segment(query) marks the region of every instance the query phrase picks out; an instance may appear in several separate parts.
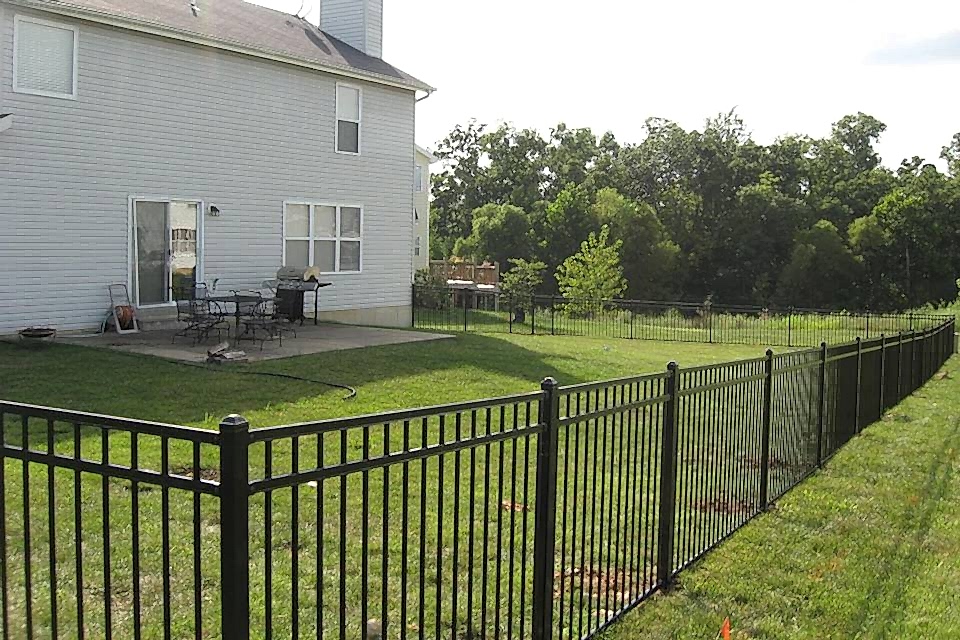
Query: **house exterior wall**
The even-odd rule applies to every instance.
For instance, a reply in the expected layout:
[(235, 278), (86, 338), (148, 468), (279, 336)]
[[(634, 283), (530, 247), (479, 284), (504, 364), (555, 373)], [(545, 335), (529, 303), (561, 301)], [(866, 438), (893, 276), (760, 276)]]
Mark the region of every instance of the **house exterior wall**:
[[(414, 184), (414, 206), (415, 210), (413, 235), (414, 241), (414, 248), (413, 267), (414, 271), (429, 268), (429, 245), (430, 189), (431, 184), (430, 173), (430, 160), (419, 151), (415, 151), (415, 164), (420, 167), (423, 178), (423, 188), (418, 192)], [(416, 255), (417, 238), (419, 238), (419, 255)]]
[[(335, 284), (321, 292), (322, 311), (380, 325), (387, 316), (404, 325), (410, 314), (411, 196), (414, 149), (415, 93), (352, 79), (363, 90), (362, 156), (334, 153), (336, 76), (49, 14), (31, 12), (0, 2), (0, 113), (14, 113), (15, 125), (0, 135), (0, 274), (0, 334), (35, 324), (76, 330), (98, 326), (109, 305), (107, 284), (128, 282), (131, 259), (129, 209), (132, 196), (195, 200), (220, 208), (220, 216), (202, 215), (203, 280), (219, 279), (218, 290), (250, 289), (274, 275), (282, 260), (282, 204), (285, 200), (364, 205), (363, 273), (324, 276)], [(78, 98), (72, 101), (12, 92), (14, 14), (79, 25)]]

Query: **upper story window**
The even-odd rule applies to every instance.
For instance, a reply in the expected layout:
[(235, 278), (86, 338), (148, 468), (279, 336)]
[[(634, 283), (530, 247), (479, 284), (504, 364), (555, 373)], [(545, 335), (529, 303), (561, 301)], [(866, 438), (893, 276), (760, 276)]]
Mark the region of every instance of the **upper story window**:
[(283, 265), (300, 267), (317, 266), (324, 273), (359, 273), (362, 269), (362, 208), (357, 206), (340, 206), (320, 204), (285, 203), (283, 225), (284, 242)]
[(336, 142), (336, 151), (341, 153), (360, 154), (360, 135), (362, 108), (362, 93), (360, 88), (337, 83), (336, 112), (337, 119)]
[(16, 92), (52, 97), (75, 99), (77, 95), (77, 63), (78, 31), (77, 27), (24, 16), (15, 16), (14, 47), (13, 87)]
[(424, 191), (424, 175), (423, 166), (416, 163), (414, 173), (414, 181), (415, 191), (419, 193)]

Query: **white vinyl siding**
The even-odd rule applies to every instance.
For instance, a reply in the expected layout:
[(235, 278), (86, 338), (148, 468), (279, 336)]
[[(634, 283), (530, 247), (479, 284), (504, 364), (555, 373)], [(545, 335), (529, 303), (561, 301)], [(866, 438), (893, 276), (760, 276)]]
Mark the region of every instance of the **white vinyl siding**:
[(337, 205), (287, 202), (284, 206), (283, 232), (284, 236), (284, 266), (299, 267), (317, 266), (325, 274), (348, 273), (362, 273), (362, 207)]
[(79, 93), (76, 100), (57, 100), (12, 92), (14, 12), (9, 4), (0, 3), (0, 112), (15, 114), (16, 125), (0, 135), (0, 273), (17, 275), (0, 279), (0, 335), (34, 324), (84, 330), (98, 326), (109, 304), (108, 284), (127, 282), (131, 246), (128, 218), (130, 196), (189, 196), (217, 206), (221, 215), (204, 214), (203, 246), (204, 278), (221, 292), (256, 289), (283, 265), (282, 202), (363, 203), (362, 273), (339, 273), (321, 297), (321, 312), (358, 313), (410, 308), (411, 187), (414, 156), (415, 92), (356, 80), (363, 93), (363, 156), (337, 155), (334, 151), (336, 76), (94, 24), (81, 24), (78, 61)]
[(14, 42), (13, 86), (16, 92), (52, 97), (75, 99), (77, 92), (77, 65), (78, 29), (73, 26), (19, 15), (15, 17)]
[(362, 90), (358, 87), (338, 83), (336, 90), (336, 149), (338, 153), (359, 154), (360, 150), (362, 107)]

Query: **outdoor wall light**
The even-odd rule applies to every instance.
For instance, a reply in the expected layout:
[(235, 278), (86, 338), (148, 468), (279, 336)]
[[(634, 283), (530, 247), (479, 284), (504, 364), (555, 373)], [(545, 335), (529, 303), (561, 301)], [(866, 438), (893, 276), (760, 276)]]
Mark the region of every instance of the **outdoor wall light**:
[(215, 205), (210, 205), (209, 210), (209, 214), (214, 217), (219, 217), (221, 212), (219, 207)]

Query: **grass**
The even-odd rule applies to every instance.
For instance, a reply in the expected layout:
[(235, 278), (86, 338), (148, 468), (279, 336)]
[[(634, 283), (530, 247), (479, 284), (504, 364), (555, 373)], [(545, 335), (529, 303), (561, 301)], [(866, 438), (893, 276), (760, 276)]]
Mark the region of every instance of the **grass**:
[[(198, 368), (151, 357), (61, 344), (38, 350), (0, 342), (0, 399), (215, 429), (222, 417), (232, 413), (244, 414), (254, 428), (259, 427), (476, 399), (537, 390), (543, 377), (554, 376), (562, 385), (663, 370), (670, 359), (689, 366), (760, 355), (763, 348), (755, 346), (641, 342), (594, 338), (572, 340), (567, 337), (469, 334), (439, 341), (334, 352), (232, 367)], [(249, 372), (275, 372), (350, 385), (358, 390), (357, 398), (344, 402), (342, 390), (292, 380), (243, 375)]]
[(696, 566), (681, 574), (672, 592), (652, 598), (608, 632), (607, 638), (715, 638), (725, 616), (731, 618), (734, 638), (796, 639), (857, 638), (960, 638), (960, 406), (960, 377), (954, 372), (960, 361), (955, 356), (936, 378), (843, 448), (823, 470), (787, 494), (772, 510), (745, 527)]
[[(222, 415), (240, 412), (258, 427), (537, 390), (544, 375), (568, 384), (659, 370), (671, 358), (691, 366), (757, 355), (760, 347), (683, 344), (552, 337), (463, 335), (451, 340), (316, 355), (222, 369), (192, 367), (143, 356), (64, 345), (35, 350), (0, 343), (0, 397), (9, 400), (215, 429)], [(404, 468), (415, 496), (407, 529), (398, 521), (404, 484), (380, 471), (254, 496), (251, 500), (251, 605), (255, 637), (261, 637), (268, 617), (276, 634), (292, 629), (292, 558), (299, 559), (301, 631), (317, 636), (313, 612), (338, 610), (338, 539), (349, 539), (343, 559), (348, 569), (344, 606), (349, 612), (348, 636), (359, 637), (362, 619), (382, 614), (364, 601), (380, 602), (379, 560), (385, 549), (390, 559), (388, 597), (396, 603), (400, 569), (423, 575), (423, 601), (437, 607), (425, 616), (430, 629), (451, 625), (447, 591), (440, 593), (454, 557), (464, 557), (468, 532), (486, 525), (497, 531), (497, 550), (487, 561), (499, 571), (489, 608), (503, 611), (503, 619), (488, 623), (500, 630), (528, 624), (535, 442), (530, 436)], [(208, 635), (220, 616), (218, 504), (213, 498), (126, 481), (58, 469), (4, 460), (5, 576), (11, 587), (6, 599), (11, 637), (47, 633), (52, 626), (51, 600), (56, 595), (59, 632), (76, 632), (78, 599), (84, 606), (84, 625), (89, 637), (104, 637), (108, 610), (115, 635), (129, 637), (139, 616), (144, 639), (162, 636), (164, 583), (161, 556), (166, 522), (170, 559), (169, 587), (173, 638), (194, 635), (194, 560), (199, 556), (202, 625)], [(157, 438), (83, 428), (78, 432), (83, 459), (130, 465), (135, 446), (140, 468), (160, 469), (163, 442)], [(251, 478), (263, 477), (267, 458), (276, 474), (292, 470), (295, 450), (304, 469), (317, 459), (318, 439), (251, 446)], [(73, 425), (28, 419), (27, 438), (31, 449), (73, 455)], [(215, 474), (219, 460), (215, 447), (200, 447), (200, 469), (194, 470), (191, 445), (173, 440), (168, 445), (169, 465), (179, 475)], [(377, 452), (385, 439), (375, 431), (367, 443), (358, 429), (341, 442), (336, 432), (324, 440), (323, 460), (357, 459), (365, 446)], [(254, 372), (283, 373), (352, 385), (359, 391), (356, 400), (343, 401), (344, 391), (310, 383), (248, 375)], [(21, 446), (23, 422), (9, 414), (4, 421), (4, 441)], [(424, 544), (423, 561), (402, 567), (397, 560), (406, 541), (415, 552)], [(520, 426), (536, 415), (535, 403), (526, 403), (512, 422)], [(359, 575), (365, 560), (371, 571), (369, 597), (364, 599)], [(25, 559), (29, 553), (32, 608), (27, 605)], [(49, 557), (60, 570), (54, 589), (50, 589)], [(319, 623), (333, 634), (337, 617), (327, 615)], [(471, 483), (470, 468), (483, 471), (486, 483)], [(437, 422), (428, 426), (430, 442), (439, 441)], [(493, 420), (495, 430), (512, 421), (509, 414)], [(84, 581), (78, 585), (73, 567), (82, 564)], [(195, 525), (200, 530), (200, 549), (193, 548)], [(379, 516), (387, 507), (394, 516), (387, 521)], [(481, 566), (479, 549), (470, 556)]]
[[(536, 440), (527, 436), (412, 463), (324, 480), (320, 485), (280, 489), (251, 498), (251, 602), (253, 637), (263, 637), (268, 617), (276, 637), (289, 637), (297, 611), (301, 637), (337, 636), (339, 611), (346, 611), (348, 638), (360, 638), (364, 619), (383, 617), (396, 638), (401, 594), (411, 594), (405, 623), (409, 636), (452, 637), (452, 618), (459, 615), (461, 638), (469, 591), (479, 594), (480, 571), (491, 571), (487, 610), (501, 612), (476, 637), (502, 637), (529, 626)], [(225, 413), (241, 412), (257, 427), (537, 390), (542, 376), (551, 375), (566, 384), (659, 370), (672, 358), (690, 366), (760, 355), (760, 347), (536, 336), (471, 334), (450, 340), (309, 356), (213, 371), (142, 356), (60, 345), (36, 351), (0, 344), (0, 398), (213, 428)], [(50, 596), (56, 594), (61, 635), (76, 631), (76, 592), (84, 602), (87, 637), (105, 637), (105, 601), (109, 601), (115, 637), (130, 637), (138, 612), (144, 639), (162, 637), (163, 565), (163, 523), (169, 523), (172, 637), (194, 636), (194, 526), (201, 530), (199, 556), (203, 635), (211, 636), (220, 614), (219, 567), (220, 525), (216, 499), (204, 496), (195, 503), (190, 493), (82, 474), (78, 485), (72, 471), (31, 464), (5, 460), (3, 493), (11, 637), (26, 637), (25, 611), (32, 610), (34, 632), (43, 638), (50, 630)], [(715, 637), (719, 615), (733, 614), (737, 631), (770, 638), (780, 624), (785, 637), (804, 637), (790, 608), (816, 596), (834, 624), (846, 613), (872, 624), (874, 617), (827, 597), (831, 592), (875, 608), (909, 568), (914, 530), (906, 530), (897, 544), (883, 539), (884, 519), (859, 520), (878, 502), (906, 499), (894, 482), (898, 474), (918, 485), (910, 495), (922, 496), (924, 461), (917, 461), (902, 421), (867, 430), (850, 448), (875, 439), (873, 429), (894, 428), (871, 456), (850, 461), (849, 449), (841, 452), (814, 485), (846, 465), (852, 470), (831, 502), (818, 495), (792, 513), (788, 504), (807, 495), (806, 483), (789, 494), (778, 509), (736, 535), (716, 553), (741, 545), (716, 578), (715, 586), (682, 603), (713, 559), (681, 576), (679, 591), (639, 608), (641, 617), (660, 607), (662, 618), (630, 618), (611, 632), (626, 637)], [(561, 454), (561, 513), (581, 514), (579, 552), (589, 549), (590, 579), (606, 599), (622, 598), (624, 570), (614, 557), (610, 575), (610, 536), (617, 532), (613, 550), (627, 549), (618, 525), (638, 512), (611, 506), (615, 496), (641, 494), (647, 513), (656, 512), (656, 487), (628, 484), (656, 474), (656, 449), (649, 445), (651, 467), (633, 453), (622, 420), (594, 420), (566, 433)], [(274, 474), (316, 467), (316, 460), (357, 460), (409, 436), (397, 421), (388, 435), (378, 427), (251, 446), (250, 477), (263, 478), (267, 459)], [(491, 419), (464, 412), (461, 419), (410, 426), (409, 439), (449, 440), (454, 430), (466, 433), (526, 424), (536, 413), (536, 402), (524, 402)], [(722, 411), (707, 413), (706, 446), (683, 454), (711, 467), (724, 455), (740, 461), (756, 447), (752, 437), (713, 453), (710, 440), (723, 441), (729, 417)], [(103, 438), (99, 430), (85, 428), (80, 432), (83, 457), (98, 462), (106, 449), (114, 463), (129, 463), (135, 442), (124, 433)], [(28, 420), (30, 448), (45, 452), (49, 435), (57, 452), (72, 452), (72, 425)], [(343, 391), (307, 383), (248, 375), (243, 372), (285, 373), (354, 385), (357, 399), (344, 402)], [(845, 544), (864, 555), (842, 585), (834, 584), (833, 553)], [(140, 466), (159, 469), (162, 441), (140, 435), (137, 442)], [(650, 405), (634, 416), (633, 431), (653, 443), (659, 409)], [(797, 537), (817, 554), (809, 574), (795, 571), (807, 558), (783, 553), (784, 544)], [(173, 441), (169, 447), (170, 466), (192, 474), (191, 446)], [(878, 550), (897, 560), (873, 583), (868, 581), (872, 553)], [(25, 603), (25, 532), (31, 532), (32, 609)], [(737, 542), (782, 517), (788, 525), (762, 542)], [(894, 522), (904, 527), (925, 516), (920, 498)], [(817, 568), (821, 592), (790, 592)], [(5, 442), (20, 445), (20, 421), (6, 417)], [(200, 450), (201, 472), (216, 472), (218, 451)], [(782, 409), (785, 421), (810, 422), (790, 401)], [(471, 536), (488, 530), (497, 547), (474, 547)], [(49, 587), (48, 559), (53, 554), (61, 573), (54, 590)], [(923, 427), (921, 403), (897, 409)], [(133, 580), (135, 534), (140, 551), (140, 581)], [(870, 528), (877, 545), (862, 547), (857, 536)], [(608, 574), (598, 574), (591, 555), (606, 558)], [(566, 469), (571, 438), (580, 464)], [(78, 557), (85, 571), (81, 585), (71, 576)], [(698, 507), (697, 523), (722, 512)], [(717, 391), (728, 411), (740, 401)], [(421, 601), (428, 608), (421, 623), (413, 609)], [(451, 583), (454, 562), (461, 566), (455, 591)], [(598, 602), (587, 616), (608, 615)], [(940, 440), (941, 453), (952, 451), (953, 441)], [(299, 585), (299, 606), (293, 607), (293, 583)], [(405, 591), (399, 584), (402, 572), (412, 577)], [(752, 610), (760, 612), (753, 628), (746, 625)], [(731, 575), (737, 597), (726, 599)], [(743, 515), (726, 510), (727, 525)], [(936, 382), (924, 394), (943, 393)], [(831, 518), (849, 518), (834, 530)], [(342, 606), (337, 592), (345, 575)], [(379, 610), (383, 592), (390, 609)], [(925, 443), (932, 456), (938, 440)], [(409, 506), (407, 523), (397, 517)], [(933, 401), (948, 404), (948, 393)], [(472, 580), (463, 567), (472, 562)], [(412, 557), (400, 562), (408, 546)]]

